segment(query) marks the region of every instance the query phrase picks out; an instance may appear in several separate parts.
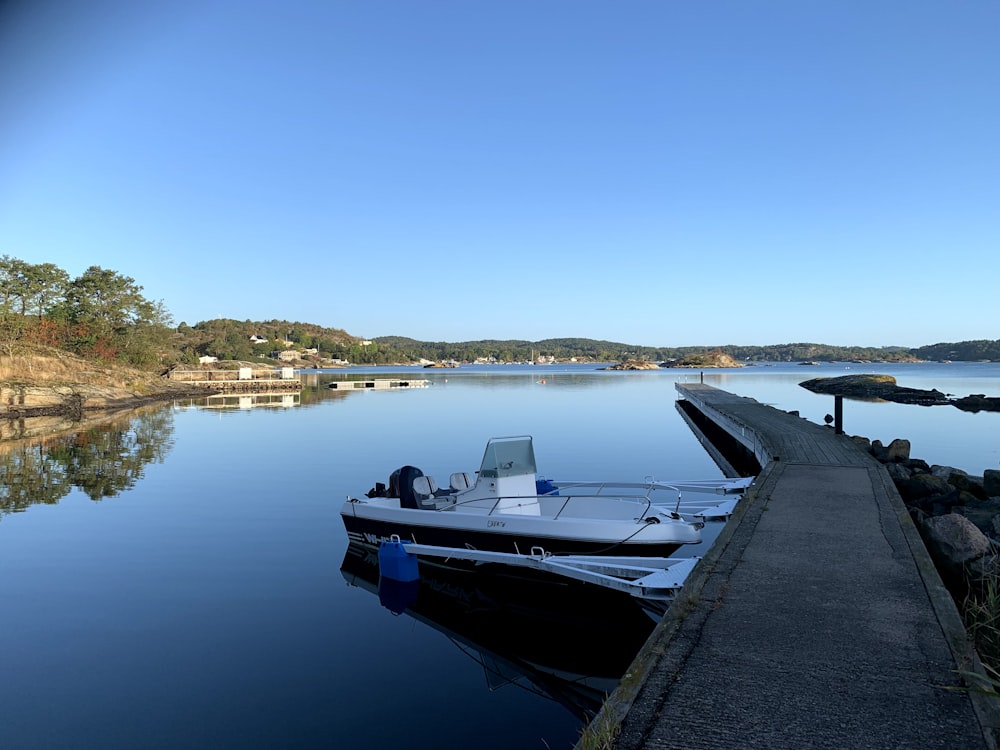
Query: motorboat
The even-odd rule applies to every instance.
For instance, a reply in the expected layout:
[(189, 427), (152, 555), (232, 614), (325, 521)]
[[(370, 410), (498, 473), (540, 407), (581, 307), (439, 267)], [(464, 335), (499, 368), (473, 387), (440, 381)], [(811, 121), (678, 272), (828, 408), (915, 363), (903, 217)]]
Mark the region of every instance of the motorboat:
[[(379, 482), (362, 497), (348, 497), (340, 511), (350, 542), (376, 546), (394, 539), (451, 550), (479, 550), (524, 556), (544, 550), (544, 555), (570, 555), (667, 558), (683, 546), (700, 542), (705, 518), (727, 514), (753, 478), (668, 482), (648, 478), (641, 482), (565, 481), (546, 478), (538, 474), (531, 435), (490, 438), (477, 473), (461, 472), (452, 473), (447, 487), (439, 487), (435, 479), (414, 466), (404, 465), (391, 473), (386, 484)], [(725, 501), (691, 503), (682, 499), (688, 491), (731, 496)]]

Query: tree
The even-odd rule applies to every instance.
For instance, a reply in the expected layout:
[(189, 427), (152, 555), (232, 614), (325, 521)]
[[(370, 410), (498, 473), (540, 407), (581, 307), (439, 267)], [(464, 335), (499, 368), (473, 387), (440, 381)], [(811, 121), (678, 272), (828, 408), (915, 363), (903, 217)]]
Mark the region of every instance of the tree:
[(3, 254), (0, 258), (0, 341), (6, 354), (12, 357), (16, 346), (23, 337), (25, 330), (23, 310), (25, 305), (25, 280), (28, 264), (18, 259)]
[(0, 314), (5, 316), (11, 313), (24, 311), (16, 309), (23, 306), (23, 294), (24, 276), (28, 264), (18, 259), (3, 254), (0, 258)]
[(24, 287), (25, 296), (24, 303), (24, 310), (31, 309), (40, 322), (46, 312), (64, 298), (69, 282), (69, 276), (65, 271), (51, 263), (27, 266)]
[(167, 339), (170, 316), (162, 302), (151, 302), (141, 294), (142, 288), (130, 277), (92, 265), (81, 276), (68, 283), (60, 314), (77, 328), (75, 347), (83, 353), (94, 353), (120, 358), (135, 364), (146, 364), (155, 353), (152, 348)]

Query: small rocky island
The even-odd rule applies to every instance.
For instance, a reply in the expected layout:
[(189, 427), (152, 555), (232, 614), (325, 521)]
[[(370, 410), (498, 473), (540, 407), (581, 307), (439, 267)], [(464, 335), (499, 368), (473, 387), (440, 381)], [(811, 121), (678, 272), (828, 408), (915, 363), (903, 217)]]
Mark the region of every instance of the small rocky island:
[(731, 356), (719, 350), (703, 352), (691, 354), (679, 359), (665, 361), (660, 364), (646, 360), (636, 359), (629, 359), (601, 369), (610, 370), (656, 370), (661, 368), (685, 368), (694, 369), (737, 368), (744, 365)]
[(952, 395), (943, 393), (935, 389), (925, 390), (899, 386), (893, 376), (870, 374), (858, 374), (836, 377), (818, 378), (801, 382), (800, 386), (813, 392), (860, 400), (885, 401), (926, 406), (943, 405), (950, 405), (966, 411), (1000, 411), (1000, 397), (988, 397), (983, 394), (974, 394), (959, 398)]
[(658, 370), (660, 366), (655, 363), (644, 360), (627, 360), (599, 369), (608, 370)]
[(691, 354), (680, 359), (664, 362), (661, 367), (680, 368), (739, 368), (745, 366), (729, 355), (719, 350)]

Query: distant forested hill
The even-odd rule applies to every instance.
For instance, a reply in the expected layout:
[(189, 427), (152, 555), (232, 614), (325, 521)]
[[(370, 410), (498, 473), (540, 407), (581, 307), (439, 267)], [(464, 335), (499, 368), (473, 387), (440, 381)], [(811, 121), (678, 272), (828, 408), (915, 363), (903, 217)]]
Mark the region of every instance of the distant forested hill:
[(708, 351), (719, 351), (743, 362), (838, 361), (896, 362), (922, 360), (938, 360), (973, 361), (985, 359), (1000, 361), (1000, 341), (983, 341), (940, 344), (914, 349), (903, 347), (843, 347), (812, 343), (795, 343), (760, 346), (714, 345), (682, 347), (650, 347), (633, 344), (580, 338), (547, 339), (533, 342), (525, 340), (484, 340), (452, 343), (442, 342), (426, 342), (400, 337), (380, 337), (375, 339), (383, 353), (396, 352), (417, 359), (472, 361), (482, 358), (506, 362), (523, 361), (541, 357), (553, 357), (559, 360), (575, 358), (582, 361), (619, 361), (627, 359), (646, 359), (652, 361), (673, 360)]
[(712, 345), (682, 347), (658, 347), (583, 338), (556, 338), (537, 341), (491, 339), (461, 342), (431, 342), (393, 336), (364, 340), (341, 329), (285, 320), (245, 321), (221, 318), (173, 327), (173, 319), (163, 302), (147, 300), (133, 278), (94, 265), (76, 277), (50, 263), (34, 264), (6, 255), (0, 255), (0, 354), (12, 358), (30, 345), (64, 350), (86, 358), (120, 362), (150, 370), (182, 362), (196, 364), (201, 357), (214, 356), (221, 360), (276, 361), (280, 353), (292, 350), (291, 360), (314, 360), (316, 364), (334, 364), (333, 359), (356, 364), (406, 364), (422, 360), (471, 362), (580, 361), (586, 362), (669, 361), (707, 353), (725, 354), (741, 362), (834, 361), (890, 362), (923, 360), (1000, 361), (1000, 340), (979, 340), (934, 344), (912, 349), (901, 347), (840, 347), (808, 342), (758, 346)]
[(923, 360), (946, 361), (1000, 361), (1000, 340), (974, 340), (955, 343), (940, 343), (922, 347), (912, 350), (916, 357)]
[[(417, 362), (421, 360), (470, 362), (481, 361), (508, 363), (554, 359), (559, 361), (612, 362), (638, 359), (659, 362), (680, 359), (704, 352), (717, 351), (744, 362), (846, 361), (897, 362), (924, 360), (976, 361), (985, 360), (1000, 361), (1000, 341), (975, 341), (936, 344), (915, 349), (900, 347), (843, 347), (812, 343), (791, 343), (760, 346), (716, 345), (680, 347), (651, 347), (634, 344), (582, 338), (558, 338), (535, 341), (489, 339), (459, 342), (422, 341), (406, 337), (388, 336), (365, 341), (342, 330), (286, 321), (244, 322), (229, 320), (214, 320), (178, 328), (179, 346), (188, 356), (209, 354), (224, 359), (247, 359), (265, 357), (282, 348), (318, 349), (317, 357), (347, 360), (354, 364), (396, 364)], [(251, 344), (250, 335), (267, 338), (267, 343)]]

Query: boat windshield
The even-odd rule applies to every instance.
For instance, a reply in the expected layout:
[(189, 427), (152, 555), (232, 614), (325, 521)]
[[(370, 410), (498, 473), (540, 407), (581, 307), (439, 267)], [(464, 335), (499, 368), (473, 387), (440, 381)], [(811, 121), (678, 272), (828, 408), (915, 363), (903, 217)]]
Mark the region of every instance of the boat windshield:
[(486, 478), (499, 478), (535, 474), (536, 468), (531, 436), (523, 437), (499, 438), (491, 439), (486, 448), (479, 475)]

